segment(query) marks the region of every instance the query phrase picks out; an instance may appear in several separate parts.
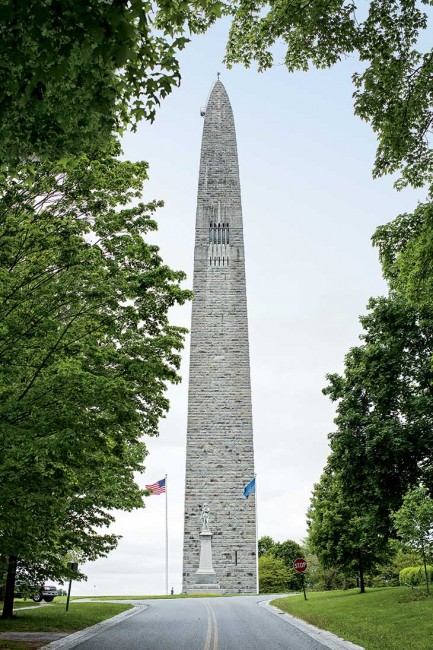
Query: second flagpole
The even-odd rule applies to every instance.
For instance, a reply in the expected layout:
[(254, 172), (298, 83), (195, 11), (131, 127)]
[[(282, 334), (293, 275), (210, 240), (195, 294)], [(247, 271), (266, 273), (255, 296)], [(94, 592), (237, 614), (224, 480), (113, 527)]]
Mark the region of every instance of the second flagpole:
[(255, 474), (255, 492), (254, 496), (255, 500), (256, 527), (256, 572), (257, 590), (257, 594), (259, 594), (259, 567), (258, 544), (258, 507), (257, 503), (258, 499), (257, 484), (257, 474)]
[(168, 476), (166, 473), (165, 478), (165, 529), (166, 527), (165, 534), (166, 532), (165, 539), (165, 543), (166, 577), (166, 596), (169, 593), (168, 588)]

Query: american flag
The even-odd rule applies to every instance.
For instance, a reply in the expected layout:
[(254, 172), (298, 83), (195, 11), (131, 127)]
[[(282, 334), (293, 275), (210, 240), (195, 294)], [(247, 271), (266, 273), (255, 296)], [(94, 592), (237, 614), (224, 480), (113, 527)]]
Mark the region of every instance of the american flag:
[(146, 490), (150, 490), (152, 494), (150, 495), (158, 495), (166, 492), (166, 480), (165, 478), (160, 480), (153, 484), (145, 486)]

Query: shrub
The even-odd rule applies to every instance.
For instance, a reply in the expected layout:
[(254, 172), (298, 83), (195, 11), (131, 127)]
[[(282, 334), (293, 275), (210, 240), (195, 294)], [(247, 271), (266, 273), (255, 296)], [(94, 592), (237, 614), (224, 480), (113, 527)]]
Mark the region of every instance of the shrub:
[(290, 573), (282, 559), (276, 558), (271, 555), (265, 554), (259, 558), (259, 577), (260, 593), (277, 593), (287, 590), (290, 577)]
[[(401, 570), (399, 574), (399, 580), (400, 584), (409, 584), (414, 586), (419, 585), (425, 584), (425, 574), (423, 566), (418, 566), (414, 567), (407, 567)], [(427, 565), (427, 574), (429, 583), (433, 582), (433, 565)]]

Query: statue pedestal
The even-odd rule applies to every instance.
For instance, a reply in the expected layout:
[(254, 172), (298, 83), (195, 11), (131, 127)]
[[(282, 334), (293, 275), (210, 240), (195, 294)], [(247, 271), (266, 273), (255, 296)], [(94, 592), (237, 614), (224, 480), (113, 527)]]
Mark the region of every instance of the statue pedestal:
[(200, 533), (201, 544), (199, 568), (196, 573), (196, 582), (191, 588), (187, 590), (187, 594), (200, 593), (223, 593), (220, 588), (215, 571), (213, 570), (212, 561), (212, 550), (211, 546), (212, 534), (207, 528)]

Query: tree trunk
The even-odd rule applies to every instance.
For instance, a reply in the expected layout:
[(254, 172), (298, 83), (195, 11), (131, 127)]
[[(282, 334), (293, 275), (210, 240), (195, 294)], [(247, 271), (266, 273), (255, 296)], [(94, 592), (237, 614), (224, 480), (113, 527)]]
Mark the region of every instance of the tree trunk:
[(7, 570), (7, 558), (4, 556), (0, 555), (0, 602), (3, 602), (4, 598), (5, 589), (5, 585)]
[(363, 552), (359, 551), (359, 568), (360, 588), (360, 592), (361, 594), (365, 593), (365, 589), (364, 572), (362, 557), (362, 553)]
[(14, 599), (15, 583), (17, 563), (17, 556), (10, 556), (8, 562), (6, 584), (2, 617), (4, 619), (9, 619), (13, 617), (13, 607)]

